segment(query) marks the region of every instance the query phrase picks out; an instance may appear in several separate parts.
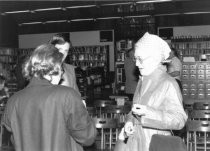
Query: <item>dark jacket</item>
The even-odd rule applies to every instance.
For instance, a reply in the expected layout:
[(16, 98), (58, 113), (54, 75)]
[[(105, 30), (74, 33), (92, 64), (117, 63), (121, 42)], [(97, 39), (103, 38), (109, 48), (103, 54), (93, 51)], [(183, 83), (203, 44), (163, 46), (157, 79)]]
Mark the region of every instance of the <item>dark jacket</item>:
[(63, 79), (64, 77), (63, 81), (64, 80), (61, 84), (62, 85), (73, 88), (75, 90), (81, 95), (78, 88), (76, 81), (75, 66), (69, 64), (63, 63), (64, 70)]
[(82, 146), (90, 145), (94, 142), (96, 135), (96, 130), (95, 126), (86, 109), (79, 95), (74, 89), (63, 86), (57, 85), (53, 85), (46, 80), (41, 80), (35, 77), (26, 88), (18, 92), (11, 97), (8, 102), (3, 119), (3, 124), (13, 133), (15, 142), (15, 147), (16, 151), (81, 151), (83, 150)]

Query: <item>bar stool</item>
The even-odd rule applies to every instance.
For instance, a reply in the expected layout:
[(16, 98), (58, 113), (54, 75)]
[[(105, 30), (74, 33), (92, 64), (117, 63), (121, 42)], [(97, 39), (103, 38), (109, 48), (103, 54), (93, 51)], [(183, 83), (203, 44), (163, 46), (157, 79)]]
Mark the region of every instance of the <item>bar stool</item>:
[(97, 117), (97, 112), (95, 107), (87, 107), (88, 115), (89, 113), (90, 117), (93, 117), (91, 118)]
[(188, 113), (190, 113), (193, 109), (193, 103), (183, 103), (184, 110)]
[(207, 134), (208, 133), (210, 132), (210, 121), (204, 121), (194, 120), (190, 120), (186, 122), (187, 136), (187, 150), (190, 151), (196, 151), (200, 150), (209, 151), (210, 149), (210, 139)]
[(128, 96), (116, 95), (110, 95), (109, 98), (117, 102), (117, 105), (120, 106), (125, 105), (126, 102), (132, 102), (130, 101), (129, 101), (129, 97)]
[[(3, 135), (4, 137), (4, 133), (6, 132), (5, 128), (6, 129), (1, 123), (0, 126), (0, 151), (15, 151), (15, 150), (10, 139), (9, 138), (9, 141), (7, 137), (6, 142), (5, 141)], [(3, 145), (3, 141), (4, 139), (4, 143)]]
[(189, 114), (188, 118), (191, 120), (198, 120), (205, 121), (206, 119), (206, 121), (210, 120), (210, 110), (192, 110)]
[(112, 100), (95, 100), (94, 105), (96, 109), (97, 113), (98, 116), (101, 117), (102, 117), (102, 111), (104, 108), (105, 107), (111, 105), (116, 105), (116, 102)]
[(210, 110), (210, 102), (195, 102), (193, 105), (193, 109), (196, 110)]
[(106, 149), (111, 149), (109, 150), (113, 149), (114, 146), (117, 140), (119, 131), (118, 121), (117, 119), (105, 118), (94, 118), (95, 125), (99, 132), (98, 134), (100, 137), (100, 148), (101, 150)]
[(123, 124), (125, 121), (126, 116), (131, 110), (131, 106), (125, 105), (127, 106), (108, 105), (110, 106), (106, 106), (103, 111), (105, 112), (102, 113), (105, 118), (117, 118), (120, 124)]

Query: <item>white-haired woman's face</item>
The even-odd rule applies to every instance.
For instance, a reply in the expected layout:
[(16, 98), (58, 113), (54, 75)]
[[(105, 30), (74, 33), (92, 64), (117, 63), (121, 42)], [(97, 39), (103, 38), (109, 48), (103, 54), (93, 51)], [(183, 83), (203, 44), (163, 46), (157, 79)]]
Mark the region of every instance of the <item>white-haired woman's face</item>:
[(142, 76), (147, 76), (151, 74), (156, 68), (158, 68), (159, 65), (161, 61), (161, 59), (156, 56), (148, 55), (145, 53), (144, 55), (142, 51), (140, 52), (138, 51), (138, 47), (136, 47), (135, 52), (135, 61), (136, 65), (139, 69), (140, 72)]

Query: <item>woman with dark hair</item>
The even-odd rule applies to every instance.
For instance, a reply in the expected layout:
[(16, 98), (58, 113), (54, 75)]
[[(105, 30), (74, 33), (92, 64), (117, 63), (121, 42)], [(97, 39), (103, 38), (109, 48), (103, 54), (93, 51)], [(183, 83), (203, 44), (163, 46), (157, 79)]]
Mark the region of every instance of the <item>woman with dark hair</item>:
[(58, 84), (64, 72), (62, 68), (62, 60), (63, 56), (52, 44), (44, 44), (37, 47), (31, 55), (29, 59), (25, 62), (23, 70), (24, 76), (31, 81), (30, 82), (27, 87), (13, 95), (9, 100), (6, 107), (2, 122), (7, 129), (12, 132), (14, 139), (15, 151), (67, 151), (83, 151), (83, 146), (90, 145), (93, 143), (96, 135), (96, 128), (85, 107), (80, 96), (74, 89), (59, 85)]
[[(64, 62), (69, 52), (70, 46), (71, 48), (71, 43), (69, 39), (64, 35), (66, 34), (59, 33), (54, 35), (49, 42), (49, 43), (54, 45), (59, 51), (59, 52), (63, 54), (62, 62)], [(63, 76), (62, 82), (59, 84), (66, 86), (74, 88), (76, 91), (80, 93), (76, 82), (75, 67), (75, 66), (65, 63), (63, 63), (63, 68), (65, 72)]]

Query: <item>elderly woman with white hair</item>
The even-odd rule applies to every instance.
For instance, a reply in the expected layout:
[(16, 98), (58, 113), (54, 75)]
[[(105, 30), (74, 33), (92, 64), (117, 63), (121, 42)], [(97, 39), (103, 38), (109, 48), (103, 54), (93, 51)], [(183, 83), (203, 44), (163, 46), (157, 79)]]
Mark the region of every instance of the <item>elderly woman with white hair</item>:
[(127, 120), (119, 138), (123, 140), (124, 136), (128, 137), (127, 143), (132, 141), (130, 151), (149, 151), (149, 147), (153, 134), (171, 135), (171, 130), (177, 130), (183, 128), (187, 119), (187, 116), (183, 108), (182, 101), (182, 95), (178, 85), (174, 78), (170, 76), (167, 72), (166, 67), (161, 63), (169, 57), (170, 49), (167, 43), (158, 36), (147, 33), (145, 33), (143, 37), (136, 43), (135, 48), (135, 57), (136, 65), (139, 69), (142, 76), (134, 94), (132, 111), (128, 115)]

